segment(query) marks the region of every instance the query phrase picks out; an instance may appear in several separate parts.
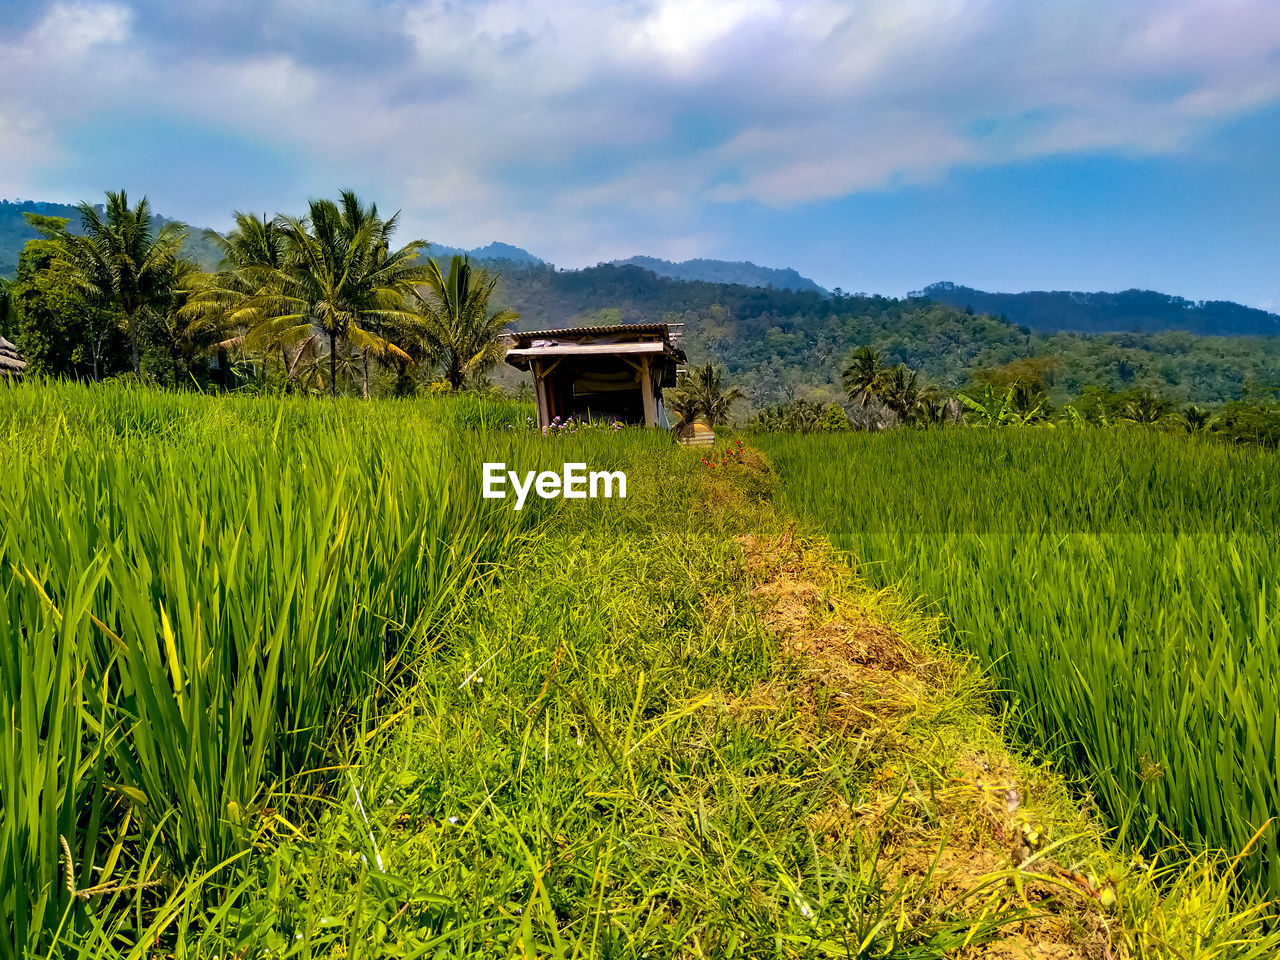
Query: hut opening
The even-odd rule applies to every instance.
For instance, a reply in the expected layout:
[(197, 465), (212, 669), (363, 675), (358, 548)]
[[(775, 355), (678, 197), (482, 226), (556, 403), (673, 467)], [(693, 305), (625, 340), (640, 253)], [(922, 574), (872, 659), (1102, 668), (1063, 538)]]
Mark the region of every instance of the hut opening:
[(675, 386), (677, 371), (686, 358), (670, 328), (680, 326), (659, 323), (593, 326), (512, 333), (505, 361), (515, 368), (533, 373), (539, 426), (547, 427), (556, 419), (584, 418), (650, 427), (670, 427), (662, 401), (662, 388)]

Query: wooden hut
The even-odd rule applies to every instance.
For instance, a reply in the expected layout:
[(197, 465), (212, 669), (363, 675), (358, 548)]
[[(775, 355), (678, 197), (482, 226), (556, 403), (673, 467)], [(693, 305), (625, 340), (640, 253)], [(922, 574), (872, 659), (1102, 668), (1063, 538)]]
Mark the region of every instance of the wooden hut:
[(0, 377), (22, 377), (27, 364), (22, 359), (14, 344), (0, 336)]
[(665, 428), (669, 426), (662, 402), (662, 390), (675, 384), (677, 370), (686, 358), (672, 334), (672, 325), (657, 323), (582, 327), (521, 332), (510, 335), (506, 363), (533, 374), (540, 428), (549, 426), (556, 419), (586, 418)]

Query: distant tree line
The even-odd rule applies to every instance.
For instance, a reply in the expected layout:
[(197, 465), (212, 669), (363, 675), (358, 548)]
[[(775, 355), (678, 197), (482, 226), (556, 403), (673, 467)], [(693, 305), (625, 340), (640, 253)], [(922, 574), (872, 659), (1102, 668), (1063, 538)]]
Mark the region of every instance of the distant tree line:
[(1051, 364), (1024, 361), (975, 372), (965, 390), (950, 392), (928, 382), (904, 364), (887, 365), (881, 352), (864, 345), (851, 352), (842, 374), (845, 402), (819, 403), (802, 398), (758, 410), (747, 426), (765, 432), (831, 432), (898, 428), (1107, 426), (1127, 424), (1162, 428), (1209, 436), (1240, 443), (1280, 447), (1280, 385), (1248, 384), (1241, 399), (1209, 408), (1193, 404), (1180, 404), (1161, 391), (1142, 386), (1119, 392), (1091, 385), (1072, 401), (1055, 409), (1044, 386)]
[(503, 357), (498, 337), (518, 316), (512, 311), (489, 307), (498, 278), (456, 255), (445, 266), (423, 255), (428, 245), (419, 239), (396, 247), (397, 216), (384, 217), (348, 190), (337, 200), (312, 200), (305, 216), (236, 214), (235, 228), (225, 236), (206, 230), (201, 239), (221, 256), (217, 270), (206, 271), (183, 255), (187, 227), (155, 218), (145, 197), (132, 207), (124, 191), (107, 194), (103, 207), (79, 204), (77, 231), (68, 230), (69, 219), (26, 212), (26, 221), (40, 235), (23, 246), (14, 280), (0, 285), (0, 333), (12, 337), (27, 362), (29, 375), (92, 379), (128, 375), (176, 388), (192, 384), (335, 394), (410, 393), (427, 381), (453, 391), (480, 381)]

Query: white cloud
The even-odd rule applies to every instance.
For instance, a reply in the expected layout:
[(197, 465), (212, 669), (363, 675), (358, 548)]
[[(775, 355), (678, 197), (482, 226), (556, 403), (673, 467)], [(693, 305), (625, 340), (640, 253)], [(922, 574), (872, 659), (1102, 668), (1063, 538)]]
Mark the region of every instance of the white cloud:
[(121, 43), (129, 38), (131, 14), (130, 9), (116, 3), (98, 2), (82, 3), (55, 3), (30, 33), (29, 40), (44, 53), (77, 58), (97, 46)]
[[(138, 0), (135, 11), (118, 3), (56, 3), (21, 30), (0, 24), (0, 52), (16, 80), (0, 93), (1, 156), (7, 168), (33, 172), (60, 148), (46, 137), (95, 115), (170, 117), (272, 144), (299, 166), (299, 182), (372, 183), (388, 206), (404, 205), (406, 223), (456, 242), (524, 241), (565, 259), (626, 241), (688, 249), (688, 238), (707, 239), (698, 215), (706, 203), (756, 202), (781, 207), (942, 176), (956, 165), (996, 164), (1064, 152), (1171, 153), (1186, 149), (1217, 123), (1280, 98), (1280, 5), (1273, 0), (1171, 0), (1117, 4), (1107, 0), (1065, 4), (991, 0), (415, 0), (400, 5), (331, 2), (308, 17), (298, 0), (231, 0), (209, 9)], [(235, 170), (218, 189), (230, 194), (253, 170)]]

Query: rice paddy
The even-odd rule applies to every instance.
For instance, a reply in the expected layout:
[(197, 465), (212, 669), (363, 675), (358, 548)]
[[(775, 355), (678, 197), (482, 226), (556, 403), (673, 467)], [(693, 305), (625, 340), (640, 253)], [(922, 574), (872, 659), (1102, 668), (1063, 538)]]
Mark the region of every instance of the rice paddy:
[[(0, 915), (14, 918), (11, 936), (0, 938), (0, 955), (21, 956), (55, 926), (68, 901), (61, 881), (68, 861), (78, 867), (73, 886), (114, 890), (176, 874), (217, 873), (248, 850), (274, 788), (321, 782), (336, 731), (401, 679), (405, 661), (536, 524), (543, 501), (534, 498), (520, 514), (480, 497), (472, 425), (495, 424), (513, 410), (476, 403), (365, 406), (164, 395), (144, 389), (49, 386), (0, 393), (0, 634), (0, 712), (7, 719), (0, 742)], [(539, 465), (551, 455), (530, 439), (492, 428), (482, 435), (495, 456)], [(138, 851), (120, 841), (131, 832), (147, 839)]]
[[(993, 949), (1095, 950), (1082, 956), (1269, 958), (1280, 945), (1270, 914), (1212, 856), (1153, 865), (1107, 844), (1050, 767), (1008, 754), (986, 682), (944, 651), (941, 620), (866, 582), (839, 561), (772, 508), (768, 468), (753, 451), (685, 451), (657, 432), (588, 430), (545, 438), (527, 429), (524, 406), (467, 397), (377, 402), (167, 394), (121, 385), (30, 384), (0, 391), (0, 893), (0, 957), (634, 957), (655, 956), (976, 958)], [(1227, 494), (1196, 537), (1227, 537), (1240, 555), (1235, 585), (1241, 597), (1268, 572), (1248, 546), (1272, 528), (1263, 459), (1203, 459), (1200, 479)], [(555, 471), (568, 461), (628, 473), (627, 499), (501, 501), (482, 498), (482, 463)], [(888, 539), (939, 492), (938, 485), (870, 533)], [(1158, 473), (1172, 455), (1159, 444), (1129, 451)], [(805, 448), (776, 451), (792, 492)], [(1208, 578), (1211, 565), (1186, 548), (1180, 575)], [(1118, 496), (1096, 522), (1129, 523), (1127, 500)], [(1160, 503), (1194, 496), (1186, 489), (1143, 486)], [(1008, 858), (1030, 834), (1047, 838), (1028, 859)], [(1238, 697), (1262, 696), (1236, 672)], [(1025, 730), (1039, 716), (1025, 696)]]
[(1236, 449), (1155, 430), (1029, 430), (898, 432), (886, 435), (760, 438), (780, 473), (785, 503), (825, 530), (871, 580), (922, 597), (950, 620), (953, 643), (973, 653), (1003, 691), (1022, 742), (1047, 752), (1084, 781), (1131, 842), (1158, 847), (1175, 835), (1193, 844), (1250, 852), (1245, 861), (1249, 874), (1280, 895), (1280, 859), (1272, 820), (1280, 810), (1280, 461), (1274, 453)]

